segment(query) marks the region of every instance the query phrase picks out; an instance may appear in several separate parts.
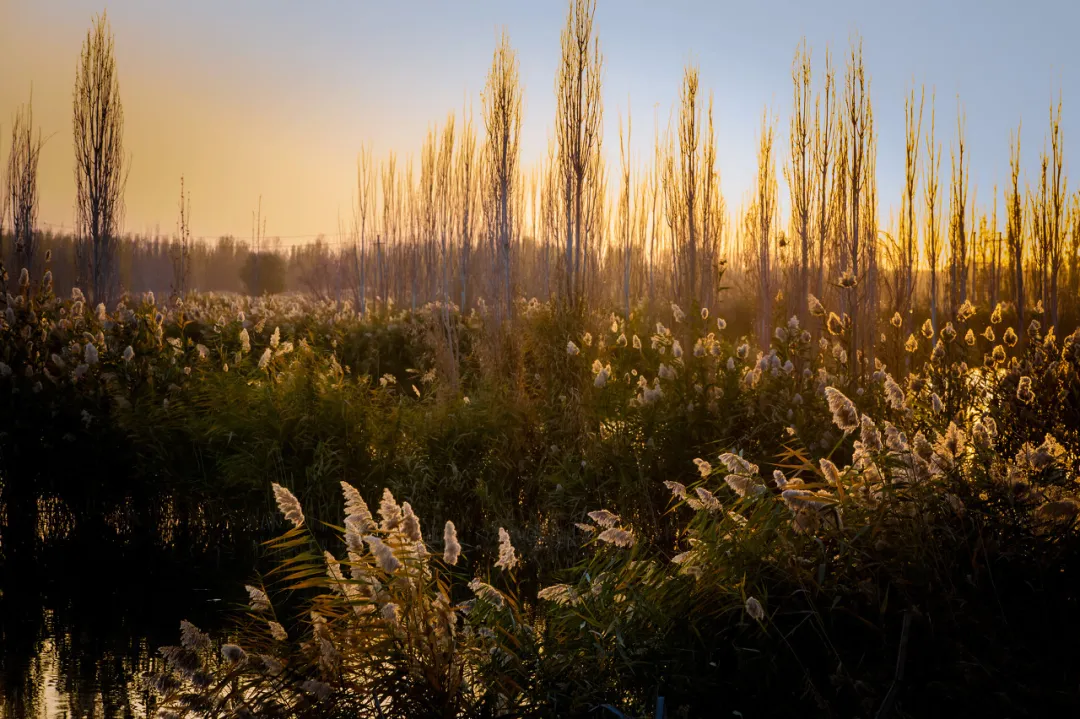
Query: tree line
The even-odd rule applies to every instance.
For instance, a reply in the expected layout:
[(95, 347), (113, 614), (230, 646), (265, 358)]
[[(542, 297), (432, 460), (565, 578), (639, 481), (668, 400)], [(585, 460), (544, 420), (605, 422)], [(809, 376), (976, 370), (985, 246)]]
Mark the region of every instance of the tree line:
[[(809, 316), (813, 297), (838, 305), (851, 329), (849, 353), (872, 355), (879, 318), (898, 314), (905, 334), (914, 332), (917, 315), (928, 314), (935, 328), (943, 311), (954, 314), (965, 302), (1014, 305), (1021, 329), (1034, 311), (1054, 325), (1080, 312), (1080, 192), (1069, 189), (1065, 178), (1060, 99), (1050, 105), (1047, 139), (1035, 184), (1021, 183), (1019, 130), (1013, 135), (1009, 181), (987, 207), (974, 205), (962, 105), (951, 137), (948, 174), (944, 176), (935, 95), (913, 87), (905, 101), (905, 177), (899, 217), (882, 226), (876, 182), (877, 131), (860, 38), (853, 38), (840, 69), (829, 50), (817, 67), (805, 39), (796, 49), (792, 66), (792, 111), (784, 145), (774, 117), (762, 117), (755, 184), (739, 207), (732, 210), (720, 190), (712, 96), (702, 90), (697, 66), (685, 67), (677, 110), (667, 128), (655, 128), (649, 160), (635, 163), (631, 114), (619, 122), (619, 166), (609, 168), (604, 161), (602, 78), (604, 59), (595, 25), (596, 0), (569, 0), (555, 81), (556, 111), (546, 157), (534, 167), (524, 167), (519, 156), (523, 98), (517, 55), (505, 31), (498, 40), (482, 96), (480, 122), (468, 111), (450, 114), (425, 137), (418, 164), (401, 162), (394, 151), (377, 161), (366, 147), (360, 150), (353, 215), (334, 242), (322, 241), (281, 254), (267, 241), (261, 204), (253, 216), (251, 240), (192, 241), (188, 224), (190, 209), (181, 178), (178, 231), (168, 238), (135, 238), (121, 234), (128, 163), (123, 150), (123, 115), (113, 37), (104, 14), (94, 19), (78, 60), (73, 97), (77, 224), (67, 243), (36, 228), (40, 132), (33, 134), (30, 103), (15, 114), (3, 196), (11, 227), (0, 255), (9, 266), (36, 271), (46, 244), (53, 249), (52, 276), (85, 287), (94, 298), (110, 298), (120, 290), (151, 286), (180, 294), (195, 288), (256, 292), (302, 289), (339, 302), (350, 300), (360, 313), (439, 302), (469, 310), (483, 302), (499, 324), (513, 319), (516, 296), (555, 299), (569, 308), (610, 307), (629, 313), (639, 302), (677, 302), (689, 311), (726, 304), (751, 314), (762, 343), (776, 317)], [(789, 194), (789, 216), (779, 217), (781, 184)]]

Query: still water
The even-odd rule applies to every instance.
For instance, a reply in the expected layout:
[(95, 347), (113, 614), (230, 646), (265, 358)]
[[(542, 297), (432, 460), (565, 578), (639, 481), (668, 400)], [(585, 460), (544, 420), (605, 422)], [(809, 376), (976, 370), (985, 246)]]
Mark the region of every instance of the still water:
[(112, 535), (98, 526), (81, 532), (78, 523), (62, 532), (38, 531), (36, 537), (12, 537), (10, 517), (0, 527), (0, 719), (84, 719), (139, 718), (153, 716), (153, 699), (140, 679), (143, 672), (156, 668), (158, 647), (179, 642), (179, 622), (185, 618), (216, 635), (225, 627), (234, 608), (244, 599), (242, 585), (253, 573), (253, 553), (222, 552), (219, 547), (193, 549), (161, 542), (159, 536), (146, 536), (135, 529)]

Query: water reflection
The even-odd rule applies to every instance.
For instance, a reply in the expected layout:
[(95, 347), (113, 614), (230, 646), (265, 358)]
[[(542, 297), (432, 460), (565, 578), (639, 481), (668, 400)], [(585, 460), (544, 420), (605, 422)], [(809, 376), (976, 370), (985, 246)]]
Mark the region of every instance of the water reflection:
[(156, 662), (157, 647), (178, 642), (179, 621), (186, 618), (213, 632), (228, 620), (228, 608), (244, 598), (236, 593), (253, 568), (252, 552), (225, 552), (207, 542), (180, 544), (161, 541), (161, 534), (132, 528), (120, 533), (112, 522), (83, 522), (46, 505), (35, 503), (35, 532), (14, 506), (5, 506), (0, 520), (0, 719), (146, 717), (153, 714), (152, 699), (138, 678)]

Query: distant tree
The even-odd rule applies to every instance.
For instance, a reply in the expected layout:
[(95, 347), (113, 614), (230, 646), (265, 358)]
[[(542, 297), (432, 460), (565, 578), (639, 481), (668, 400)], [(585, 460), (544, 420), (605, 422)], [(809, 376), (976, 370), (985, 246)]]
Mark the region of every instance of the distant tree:
[(492, 297), (496, 298), (497, 317), (509, 317), (512, 311), (511, 250), (515, 217), (514, 195), (518, 192), (520, 126), (522, 114), (522, 93), (517, 55), (510, 45), (508, 36), (504, 31), (494, 55), (482, 101), (485, 127), (487, 136), (484, 152), (485, 185), (484, 196), (485, 217), (493, 264), (497, 270), (493, 278)]
[(33, 262), (36, 248), (35, 237), (35, 225), (37, 220), (38, 206), (37, 175), (42, 143), (40, 131), (34, 137), (32, 125), (32, 98), (31, 102), (17, 111), (12, 129), (12, 142), (9, 154), (7, 172), (7, 189), (12, 218), (14, 239), (17, 255), (21, 257), (22, 266), (33, 272)]
[(596, 240), (593, 230), (601, 208), (597, 199), (599, 191), (598, 175), (602, 172), (602, 126), (603, 114), (601, 88), (603, 63), (597, 39), (593, 31), (596, 6), (595, 0), (570, 0), (566, 24), (561, 34), (561, 58), (556, 79), (556, 159), (561, 175), (558, 188), (562, 210), (562, 233), (565, 239), (563, 298), (569, 305), (581, 301), (587, 286), (587, 261), (590, 239)]
[(274, 252), (253, 252), (248, 255), (240, 271), (240, 278), (248, 294), (255, 296), (280, 293), (284, 291), (286, 286), (286, 264), (284, 258)]
[(801, 320), (805, 323), (809, 317), (807, 296), (810, 290), (810, 271), (812, 250), (811, 225), (813, 210), (813, 137), (811, 124), (812, 101), (812, 76), (810, 52), (804, 38), (796, 52), (792, 70), (793, 88), (793, 109), (790, 121), (790, 164), (785, 168), (790, 192), (792, 237), (796, 242), (799, 262), (796, 277), (796, 307)]
[(186, 296), (191, 271), (190, 266), (191, 243), (190, 226), (190, 195), (185, 193), (183, 176), (181, 176), (180, 185), (179, 215), (176, 240), (170, 249), (170, 257), (172, 264), (172, 293), (174, 297), (182, 298)]
[(1025, 243), (1024, 230), (1025, 219), (1023, 202), (1019, 189), (1020, 151), (1020, 126), (1010, 140), (1010, 171), (1011, 184), (1006, 196), (1007, 208), (1007, 234), (1006, 238), (1011, 272), (1013, 276), (1013, 298), (1017, 314), (1017, 326), (1023, 330), (1025, 313), (1024, 262)]
[(938, 264), (942, 250), (942, 238), (940, 230), (940, 204), (938, 200), (941, 147), (935, 140), (936, 119), (935, 96), (931, 97), (931, 112), (929, 132), (926, 138), (927, 155), (925, 168), (926, 182), (924, 189), (925, 205), (925, 253), (930, 275), (929, 299), (931, 319), (931, 323), (935, 330), (939, 327), (937, 320), (938, 300)]
[(123, 135), (124, 123), (114, 51), (114, 41), (106, 15), (96, 17), (84, 42), (77, 68), (73, 102), (73, 132), (76, 162), (75, 167), (77, 222), (77, 235), (90, 246), (82, 248), (82, 266), (89, 274), (90, 290), (95, 301), (106, 300), (117, 275), (115, 256), (123, 210), (123, 195), (127, 177), (123, 154)]

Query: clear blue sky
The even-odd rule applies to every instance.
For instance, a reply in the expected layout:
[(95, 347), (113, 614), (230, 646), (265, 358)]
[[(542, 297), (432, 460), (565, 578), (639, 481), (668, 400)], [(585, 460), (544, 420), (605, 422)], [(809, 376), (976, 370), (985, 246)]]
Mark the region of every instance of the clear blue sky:
[[(375, 2), (252, 0), (165, 2), (142, 0), (0, 0), (0, 40), (6, 67), (0, 78), (0, 121), (6, 134), (14, 108), (34, 90), (36, 120), (50, 138), (42, 158), (42, 222), (70, 224), (74, 192), (71, 167), (70, 100), (77, 54), (92, 15), (107, 8), (115, 37), (132, 162), (126, 229), (174, 228), (180, 174), (191, 191), (194, 234), (250, 233), (251, 213), (261, 193), (269, 235), (335, 234), (339, 211), (346, 216), (354, 189), (356, 154), (365, 141), (381, 156), (391, 149), (416, 154), (427, 128), (467, 103), (478, 103), (498, 32), (505, 26), (519, 55), (525, 98), (522, 153), (526, 167), (542, 158), (554, 115), (554, 76), (567, 5), (563, 1)], [(958, 94), (967, 115), (967, 137), (978, 204), (989, 203), (993, 183), (1008, 179), (1008, 134), (1023, 117), (1024, 163), (1031, 177), (1045, 137), (1049, 102), (1063, 90), (1066, 160), (1080, 138), (1075, 33), (1080, 23), (1080, 2), (977, 0), (702, 2), (599, 1), (597, 28), (605, 61), (605, 150), (612, 163), (618, 160), (617, 117), (632, 104), (636, 155), (651, 153), (654, 111), (664, 125), (677, 99), (683, 67), (690, 60), (700, 65), (703, 87), (715, 94), (720, 172), (729, 207), (738, 207), (752, 181), (756, 138), (765, 108), (775, 113), (781, 148), (786, 145), (793, 51), (805, 35), (819, 71), (828, 45), (840, 71), (852, 32), (861, 32), (879, 139), (879, 186), (882, 220), (898, 205), (903, 165), (903, 99), (912, 82), (937, 90), (939, 136), (944, 150), (942, 169), (947, 175)]]

